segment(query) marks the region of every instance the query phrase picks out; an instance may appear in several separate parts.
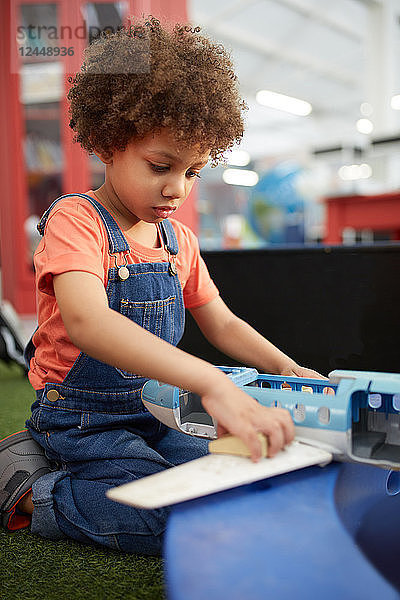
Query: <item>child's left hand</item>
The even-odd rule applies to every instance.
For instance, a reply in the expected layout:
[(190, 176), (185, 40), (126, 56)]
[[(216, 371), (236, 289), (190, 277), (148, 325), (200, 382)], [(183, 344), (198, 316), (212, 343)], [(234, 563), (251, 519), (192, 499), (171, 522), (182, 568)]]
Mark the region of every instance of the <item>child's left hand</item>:
[(281, 373), (281, 375), (300, 377), (304, 378), (317, 379), (329, 379), (322, 375), (315, 370), (300, 366), (293, 362), (289, 367), (284, 369)]

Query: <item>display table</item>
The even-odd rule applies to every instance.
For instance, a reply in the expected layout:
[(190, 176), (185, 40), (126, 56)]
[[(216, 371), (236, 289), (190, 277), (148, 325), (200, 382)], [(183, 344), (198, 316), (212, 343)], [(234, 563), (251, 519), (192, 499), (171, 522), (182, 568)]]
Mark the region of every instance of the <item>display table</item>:
[(232, 490), (177, 505), (172, 512), (167, 531), (165, 547), (167, 593), (169, 600), (260, 600), (273, 599), (308, 600), (321, 597), (325, 600), (386, 600), (400, 598), (400, 578), (398, 560), (400, 553), (400, 496), (389, 496), (386, 492), (386, 471), (375, 467), (335, 463), (324, 468), (312, 467)]

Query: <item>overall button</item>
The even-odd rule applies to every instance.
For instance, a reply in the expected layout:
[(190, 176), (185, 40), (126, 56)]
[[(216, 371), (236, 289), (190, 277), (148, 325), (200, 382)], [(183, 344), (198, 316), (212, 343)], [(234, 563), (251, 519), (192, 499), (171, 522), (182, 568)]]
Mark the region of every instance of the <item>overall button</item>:
[(57, 390), (53, 389), (47, 392), (46, 396), (49, 401), (54, 402), (58, 400), (60, 396), (59, 392)]
[(125, 266), (120, 266), (118, 270), (118, 274), (119, 278), (123, 281), (127, 280), (129, 277), (129, 271), (127, 267)]

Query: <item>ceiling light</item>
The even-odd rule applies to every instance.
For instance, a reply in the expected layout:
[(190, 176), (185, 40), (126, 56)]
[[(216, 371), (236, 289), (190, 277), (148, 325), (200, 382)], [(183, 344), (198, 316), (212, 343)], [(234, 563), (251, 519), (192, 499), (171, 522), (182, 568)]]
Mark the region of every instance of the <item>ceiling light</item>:
[(344, 165), (338, 170), (338, 174), (341, 179), (347, 181), (362, 179), (366, 179), (372, 176), (372, 169), (370, 165), (366, 163), (361, 163), (363, 164)]
[(368, 117), (372, 115), (373, 111), (373, 108), (371, 104), (367, 102), (363, 102), (360, 106), (360, 112), (364, 117)]
[(231, 169), (227, 168), (229, 169), (224, 170), (222, 177), (224, 182), (231, 185), (235, 185), (246, 186), (250, 187), (256, 185), (259, 179), (258, 175), (255, 171), (240, 169)]
[(366, 179), (372, 176), (372, 169), (370, 165), (366, 163), (362, 163), (364, 164), (359, 165), (359, 174), (361, 179)]
[(400, 94), (393, 96), (391, 100), (391, 108), (395, 110), (400, 110)]
[(259, 104), (293, 114), (299, 116), (308, 116), (312, 111), (312, 106), (309, 102), (274, 92), (265, 90), (262, 90), (256, 93), (256, 99)]
[(238, 166), (245, 166), (249, 164), (250, 160), (250, 155), (247, 151), (243, 150), (240, 150), (236, 149), (238, 150), (233, 150), (228, 157), (227, 161), (229, 165)]
[(360, 118), (362, 119), (357, 120), (356, 125), (357, 130), (361, 133), (364, 134), (370, 134), (373, 130), (374, 127), (372, 122), (368, 119), (364, 118)]

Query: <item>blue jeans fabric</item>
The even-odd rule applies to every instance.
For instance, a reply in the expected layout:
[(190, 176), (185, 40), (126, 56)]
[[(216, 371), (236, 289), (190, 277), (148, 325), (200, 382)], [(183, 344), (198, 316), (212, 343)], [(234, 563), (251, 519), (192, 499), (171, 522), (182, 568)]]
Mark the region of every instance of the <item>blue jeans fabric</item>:
[(204, 455), (207, 450), (207, 441), (193, 438), (167, 428), (145, 413), (116, 418), (110, 422), (109, 415), (94, 414), (92, 424), (86, 412), (86, 424), (82, 425), (82, 415), (77, 410), (68, 414), (68, 426), (65, 430), (54, 428), (58, 420), (52, 408), (46, 416), (44, 407), (33, 410), (33, 421), (42, 410), (40, 420), (45, 431), (39, 432), (31, 427), (32, 436), (44, 447), (48, 458), (59, 469), (38, 479), (33, 486), (34, 509), (31, 531), (52, 539), (70, 537), (83, 543), (95, 543), (128, 552), (155, 555), (161, 553), (163, 536), (170, 507), (153, 510), (138, 509), (120, 504), (106, 498), (105, 494), (108, 489)]
[[(38, 479), (33, 486), (34, 513), (32, 519), (32, 531), (44, 537), (55, 539), (70, 537), (80, 542), (100, 544), (125, 551), (159, 555), (169, 509), (149, 510), (137, 509), (108, 500), (105, 495), (108, 489), (204, 455), (207, 450), (207, 442), (166, 428), (148, 412), (141, 401), (141, 390), (146, 380), (138, 375), (117, 369), (81, 353), (62, 383), (46, 383), (44, 389), (37, 392), (37, 401), (33, 404), (31, 417), (26, 424), (35, 440), (42, 446), (56, 470)], [(120, 277), (119, 267), (124, 265), (124, 255), (129, 249), (126, 239), (111, 215), (97, 202), (88, 196), (84, 196), (96, 208), (102, 219), (108, 235), (110, 253), (115, 256), (115, 266), (109, 270), (107, 292), (110, 307), (175, 346), (182, 336), (184, 325), (184, 306), (181, 286), (175, 270), (170, 266), (179, 249), (172, 225), (166, 220), (161, 223), (160, 231), (171, 262), (129, 264), (129, 278)], [(52, 204), (41, 220), (39, 228), (43, 233)], [(31, 342), (27, 350), (27, 359), (35, 349)]]

